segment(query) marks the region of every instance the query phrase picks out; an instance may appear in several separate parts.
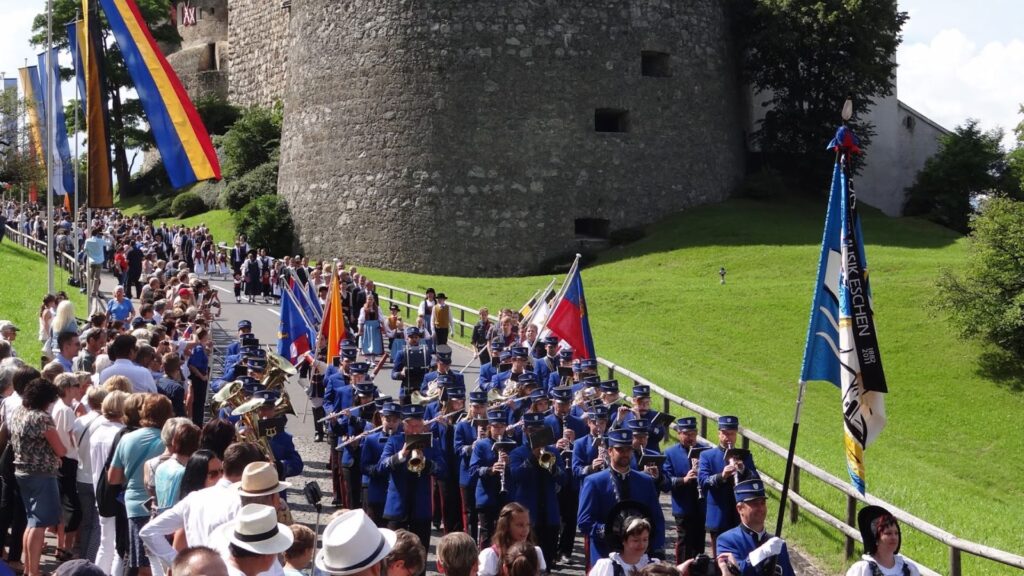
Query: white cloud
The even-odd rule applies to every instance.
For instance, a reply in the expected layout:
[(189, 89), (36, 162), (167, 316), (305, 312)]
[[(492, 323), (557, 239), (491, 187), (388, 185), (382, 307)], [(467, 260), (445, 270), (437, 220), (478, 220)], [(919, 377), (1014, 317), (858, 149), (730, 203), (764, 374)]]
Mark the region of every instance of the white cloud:
[(977, 118), (984, 129), (1003, 128), (1006, 133), (1004, 144), (1009, 145), (1015, 141), (1012, 130), (1022, 119), (1018, 112), (1024, 98), (1024, 41), (1015, 38), (1004, 42), (992, 41), (980, 46), (957, 28), (940, 30), (929, 41), (901, 45), (897, 55), (898, 69), (898, 94), (900, 99), (951, 130), (969, 118)]

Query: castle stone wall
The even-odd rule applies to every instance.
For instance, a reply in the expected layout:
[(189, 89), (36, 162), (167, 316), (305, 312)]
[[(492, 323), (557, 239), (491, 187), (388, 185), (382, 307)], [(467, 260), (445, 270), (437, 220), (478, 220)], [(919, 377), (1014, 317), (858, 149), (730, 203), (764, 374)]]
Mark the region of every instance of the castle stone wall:
[(228, 22), (228, 34), (231, 47), (229, 100), (236, 105), (268, 107), (283, 99), (286, 80), (290, 11), (282, 7), (282, 0), (228, 0), (229, 15)]
[(186, 26), (182, 19), (184, 3), (176, 4), (177, 29), (182, 39), (180, 48), (167, 56), (168, 61), (177, 73), (183, 85), (193, 100), (211, 96), (226, 98), (228, 94), (228, 84), (229, 64), (227, 56), (228, 46), (228, 19), (227, 0), (192, 0), (189, 4), (196, 12), (195, 24)]
[[(575, 252), (575, 219), (607, 219), (610, 231), (642, 225), (690, 205), (723, 200), (743, 175), (742, 113), (726, 14), (720, 0), (544, 0), (421, 0), (293, 0), (291, 34), (279, 191), (289, 203), (303, 250), (312, 257), (343, 256), (373, 266), (444, 274), (499, 275), (531, 272), (542, 262)], [(621, 132), (595, 132), (595, 109), (629, 110)], [(668, 54), (659, 65), (670, 77), (642, 76), (642, 50)]]

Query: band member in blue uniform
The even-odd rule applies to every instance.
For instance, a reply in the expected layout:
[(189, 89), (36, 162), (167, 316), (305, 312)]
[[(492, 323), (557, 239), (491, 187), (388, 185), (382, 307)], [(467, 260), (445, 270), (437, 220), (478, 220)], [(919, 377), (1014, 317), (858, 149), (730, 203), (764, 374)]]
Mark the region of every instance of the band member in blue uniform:
[(516, 445), (505, 437), (508, 415), (505, 409), (488, 410), (488, 435), (474, 443), (470, 464), (470, 474), (477, 479), (475, 495), (478, 518), (478, 544), (481, 549), (488, 547), (501, 509), (509, 500), (509, 480), (506, 474), (506, 467), (508, 460), (508, 451)]
[(392, 436), (386, 444), (377, 471), (390, 472), (390, 477), (384, 511), (388, 528), (392, 530), (403, 528), (416, 535), (426, 549), (429, 545), (432, 501), (430, 492), (431, 476), (445, 470), (446, 464), (436, 439), (424, 445), (416, 443), (410, 444), (405, 441), (411, 436), (431, 435), (424, 423), (422, 406), (408, 405), (402, 408), (404, 430)]
[(573, 406), (571, 412), (574, 416), (583, 417), (591, 404), (602, 404), (600, 398), (601, 393), (599, 388), (601, 381), (598, 375), (589, 375), (578, 380), (573, 386)]
[(535, 357), (533, 363), (534, 371), (538, 376), (538, 380), (543, 388), (548, 389), (547, 385), (550, 373), (556, 372), (560, 362), (558, 355), (558, 348), (559, 338), (552, 336), (548, 336), (538, 340), (538, 349), (543, 347), (543, 354)]
[[(556, 387), (567, 386), (571, 387), (575, 382), (575, 375), (579, 374), (578, 365), (574, 366), (573, 359), (573, 350), (570, 348), (563, 348), (557, 354), (558, 363), (549, 373), (545, 381), (545, 387), (548, 391)], [(570, 374), (564, 375), (560, 371), (570, 372)]]
[(573, 472), (572, 463), (574, 444), (578, 438), (584, 437), (588, 432), (588, 426), (583, 420), (570, 414), (572, 398), (571, 387), (554, 387), (548, 392), (553, 405), (553, 411), (545, 419), (545, 424), (551, 428), (556, 438), (556, 447), (559, 451), (560, 457), (559, 461), (567, 473), (566, 485), (559, 493), (558, 497), (561, 523), (557, 551), (559, 563), (564, 563), (571, 557), (576, 530), (576, 518), (578, 510), (578, 493), (579, 483)]
[(360, 463), (363, 474), (364, 491), (363, 496), (364, 509), (378, 527), (384, 527), (385, 523), (383, 515), (385, 505), (390, 474), (378, 468), (384, 448), (390, 437), (401, 431), (401, 408), (399, 404), (392, 402), (384, 402), (379, 411), (382, 419), (382, 430), (370, 434), (362, 442), (362, 449), (360, 453)]
[(509, 351), (511, 366), (508, 370), (497, 373), (492, 380), (490, 388), (504, 393), (505, 387), (510, 380), (517, 381), (521, 375), (527, 371), (527, 366), (529, 353), (525, 347), (517, 346), (513, 346)]
[(285, 415), (275, 416), (275, 405), (281, 396), (280, 392), (273, 390), (263, 390), (255, 393), (253, 398), (262, 398), (264, 402), (259, 412), (261, 428), (266, 429), (268, 441), (278, 473), (279, 480), (283, 481), (290, 477), (302, 475), (304, 467), (303, 461), (295, 447), (292, 435), (285, 430), (285, 426), (287, 419)]
[(666, 433), (666, 428), (655, 421), (661, 413), (651, 408), (650, 386), (637, 384), (633, 388), (632, 394), (633, 402), (633, 408), (623, 405), (618, 406), (614, 427), (620, 426), (633, 419), (638, 418), (646, 419), (650, 424), (646, 447), (661, 453), (660, 443), (664, 440)]
[(433, 382), (434, 390), (431, 390), (435, 399), (426, 404), (424, 416), (424, 420), (431, 420), (443, 413), (443, 407), (448, 397), (443, 393), (450, 388), (455, 387), (455, 381), (452, 374), (442, 374), (437, 376)]
[[(264, 389), (262, 384), (254, 378), (245, 375), (236, 379), (242, 384), (243, 398), (246, 400), (251, 399), (254, 394)], [(239, 422), (241, 417), (232, 415), (233, 409), (232, 405), (227, 405), (220, 408), (218, 414), (218, 418), (235, 425)]]
[(489, 343), (489, 355), (490, 361), (481, 363), (477, 383), (477, 387), (487, 392), (490, 388), (490, 384), (493, 378), (497, 373), (497, 367), (499, 366), (503, 345), (500, 340), (496, 340)]
[(609, 551), (605, 538), (605, 529), (613, 506), (617, 503), (628, 500), (643, 508), (652, 521), (652, 530), (650, 536), (651, 557), (664, 558), (665, 532), (664, 516), (658, 501), (658, 490), (651, 476), (632, 469), (633, 445), (632, 433), (624, 428), (607, 432), (609, 468), (585, 477), (581, 490), (578, 523), (580, 531), (584, 534), (588, 552), (588, 570), (598, 559), (607, 557)]
[(243, 336), (252, 332), (252, 323), (248, 320), (241, 320), (237, 323), (238, 337), (239, 339), (229, 344), (225, 352), (225, 357), (236, 356), (239, 354), (242, 344), (241, 340)]
[(452, 350), (448, 345), (439, 346), (435, 354), (436, 362), (435, 369), (426, 373), (419, 389), (422, 394), (428, 394), (431, 382), (437, 379), (439, 375), (448, 375), (451, 379), (451, 383), (461, 386), (465, 389), (465, 383), (464, 376), (451, 370)]
[(589, 432), (573, 443), (572, 469), (577, 485), (581, 486), (584, 479), (588, 476), (607, 468), (607, 440), (606, 436), (608, 412), (607, 408), (601, 405), (594, 405), (585, 414)]
[(700, 451), (710, 447), (697, 444), (697, 421), (696, 417), (684, 417), (676, 420), (674, 427), (678, 435), (678, 443), (668, 448), (665, 452), (666, 459), (663, 465), (663, 473), (669, 480), (671, 487), (672, 510), (677, 533), (675, 549), (676, 563), (680, 564), (704, 552), (705, 540), (705, 504), (698, 485), (698, 468)]
[(455, 443), (455, 424), (465, 413), (465, 387), (453, 384), (444, 389), (441, 394), (442, 405), (438, 420), (431, 425), (431, 431), (437, 440), (444, 457), (445, 466), (435, 474), (436, 480), (435, 490), (441, 498), (435, 504), (440, 506), (440, 519), (444, 522), (444, 533), (463, 531), (461, 493), (459, 487), (459, 461)]
[(529, 413), (523, 416), (527, 442), (512, 451), (509, 455), (512, 500), (519, 503), (530, 511), (533, 531), (545, 557), (545, 564), (552, 570), (555, 566), (557, 545), (560, 528), (560, 516), (557, 493), (565, 486), (568, 476), (560, 460), (560, 451), (553, 445), (554, 437), (550, 429), (544, 424), (543, 415), (538, 413)]
[[(359, 350), (354, 347), (347, 347), (343, 346), (340, 350), (341, 354), (338, 367), (330, 366), (325, 374), (325, 388), (323, 405), (325, 412), (329, 414), (351, 406), (351, 367), (355, 360)], [(330, 368), (334, 368), (333, 374)]]
[(641, 459), (645, 456), (662, 456), (659, 452), (646, 448), (647, 438), (650, 423), (644, 419), (634, 419), (626, 423), (624, 428), (631, 431), (633, 435), (633, 453), (632, 466), (635, 470), (645, 473), (653, 479), (658, 490), (662, 492), (668, 492), (670, 488), (669, 480), (661, 472), (661, 462), (655, 465), (645, 462), (641, 464)]
[(377, 390), (373, 383), (361, 382), (355, 385), (356, 393), (355, 406), (348, 415), (337, 418), (338, 441), (336, 448), (340, 453), (340, 459), (346, 506), (352, 509), (362, 508), (362, 482), (361, 455), (362, 441), (347, 442), (375, 427), (374, 418), (376, 407), (374, 400)]
[(509, 424), (517, 423), (527, 413), (538, 413), (546, 416), (549, 412), (550, 401), (546, 392), (538, 387), (538, 382), (534, 373), (527, 371), (518, 376), (517, 387), (518, 393), (524, 401), (512, 403)]
[[(266, 361), (266, 351), (260, 348), (257, 340), (257, 344), (251, 345), (245, 345), (241, 347), (239, 356), (225, 358), (224, 369), (223, 373), (215, 379), (211, 381), (210, 388), (215, 393), (219, 391), (224, 385), (232, 382), (243, 376), (249, 375), (248, 365), (250, 360), (257, 360)], [(255, 340), (254, 336), (251, 340)]]
[(459, 484), (462, 501), (462, 520), (468, 534), (476, 540), (478, 533), (478, 521), (475, 500), (476, 479), (471, 473), (471, 461), (474, 445), (476, 441), (487, 437), (487, 393), (481, 389), (469, 393), (469, 406), (466, 418), (458, 422), (455, 427), (455, 447), (459, 468)]
[(400, 403), (404, 405), (410, 402), (413, 391), (420, 389), (423, 379), (429, 368), (429, 363), (432, 352), (427, 344), (421, 342), (422, 333), (419, 328), (413, 326), (406, 328), (406, 347), (397, 353), (393, 361), (392, 380), (401, 382), (399, 395)]
[(727, 451), (734, 450), (739, 423), (738, 416), (719, 416), (718, 423), (718, 445), (701, 453), (699, 463), (698, 480), (706, 500), (706, 528), (711, 537), (713, 552), (719, 534), (736, 526), (739, 522), (734, 498), (733, 487), (739, 482), (750, 479), (760, 479), (749, 452), (740, 453), (740, 457), (728, 457)]
[(765, 522), (767, 514), (766, 499), (763, 482), (759, 479), (749, 479), (736, 484), (734, 488), (734, 497), (740, 524), (720, 535), (717, 541), (717, 560), (723, 574), (730, 573), (729, 565), (733, 565), (742, 576), (795, 576), (785, 541), (765, 531)]

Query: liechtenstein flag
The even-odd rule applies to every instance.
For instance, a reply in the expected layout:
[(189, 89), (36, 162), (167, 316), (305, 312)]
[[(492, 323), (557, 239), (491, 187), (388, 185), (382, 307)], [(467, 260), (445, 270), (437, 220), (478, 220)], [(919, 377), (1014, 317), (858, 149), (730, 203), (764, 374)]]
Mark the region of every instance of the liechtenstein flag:
[(582, 280), (579, 269), (579, 256), (576, 260), (564, 284), (561, 297), (551, 313), (547, 325), (547, 329), (570, 345), (574, 351), (574, 358), (596, 358), (593, 340), (589, 323), (587, 308)]
[(282, 300), (279, 332), (278, 337), (278, 355), (287, 358), (294, 364), (304, 355), (312, 350), (313, 329), (305, 322), (291, 291), (285, 290), (282, 295)]

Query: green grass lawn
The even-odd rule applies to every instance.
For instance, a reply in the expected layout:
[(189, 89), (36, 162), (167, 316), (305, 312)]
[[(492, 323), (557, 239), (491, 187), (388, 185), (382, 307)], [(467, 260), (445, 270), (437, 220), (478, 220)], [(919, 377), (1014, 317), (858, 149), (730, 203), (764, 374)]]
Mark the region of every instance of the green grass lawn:
[[(47, 273), (44, 256), (15, 244), (8, 237), (0, 245), (0, 319), (11, 320), (21, 329), (14, 345), (19, 356), (31, 365), (38, 366), (41, 344), (37, 339), (38, 327), (38, 313), (43, 297), (47, 291)], [(55, 288), (66, 292), (74, 303), (76, 316), (83, 318), (88, 316), (86, 299), (76, 288), (67, 284), (68, 274), (57, 266), (55, 270)]]
[[(643, 375), (661, 386), (717, 412), (739, 414), (743, 424), (785, 446), (788, 442), (824, 218), (825, 202), (792, 201), (772, 203), (737, 200), (676, 215), (650, 228), (644, 239), (608, 251), (583, 271), (593, 334), (598, 354)], [(959, 269), (967, 255), (967, 240), (946, 229), (915, 219), (890, 219), (870, 210), (863, 217), (881, 351), (890, 390), (887, 400), (888, 426), (866, 456), (869, 492), (961, 537), (1020, 554), (1024, 552), (1024, 439), (1018, 419), (1024, 412), (1024, 381), (1018, 373), (994, 379), (980, 360), (987, 349), (979, 343), (962, 341), (933, 304), (936, 277), (942, 269)], [(372, 279), (420, 291), (431, 285), (454, 301), (471, 307), (519, 306), (551, 277), (492, 279), (435, 277), (367, 269)], [(828, 383), (812, 383), (808, 390), (797, 454), (845, 480), (839, 391)], [(786, 529), (786, 535), (836, 573), (844, 571), (843, 543), (830, 528), (806, 518)], [(906, 528), (904, 552), (942, 573), (947, 571), (947, 549)], [(844, 517), (845, 499), (835, 491), (817, 488), (805, 476), (801, 493), (839, 518)], [(1005, 574), (1011, 569), (964, 555), (965, 574)], [(779, 479), (783, 466), (761, 456), (762, 467)], [(726, 266), (728, 284), (719, 286), (718, 267)]]

